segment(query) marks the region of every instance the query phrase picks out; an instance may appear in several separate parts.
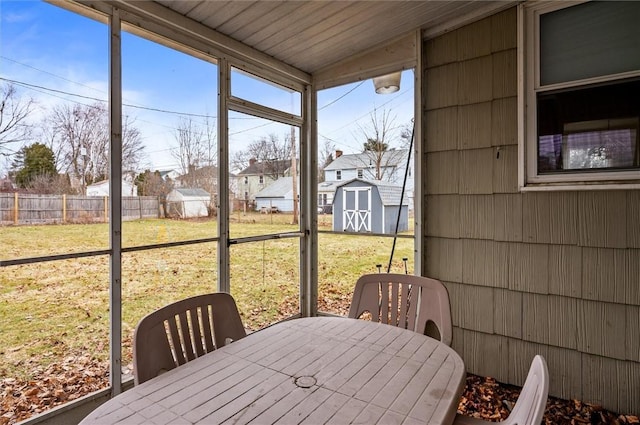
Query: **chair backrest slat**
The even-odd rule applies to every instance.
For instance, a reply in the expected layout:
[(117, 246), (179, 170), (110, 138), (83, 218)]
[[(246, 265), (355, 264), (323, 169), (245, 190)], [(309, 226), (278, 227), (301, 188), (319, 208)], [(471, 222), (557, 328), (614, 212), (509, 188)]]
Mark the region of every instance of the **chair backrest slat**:
[(188, 321), (188, 316), (189, 310), (187, 310), (178, 314), (180, 327), (180, 333), (182, 345), (182, 349), (187, 362), (193, 360), (195, 357), (193, 350), (193, 346), (191, 338), (191, 327)]
[(201, 308), (201, 316), (203, 331), (203, 335), (206, 353), (214, 350), (215, 346), (212, 335), (213, 329), (210, 318), (210, 305), (208, 305)]
[(418, 313), (418, 301), (420, 298), (420, 293), (421, 287), (417, 286), (411, 286), (407, 284), (402, 285), (406, 292), (403, 291), (403, 294), (407, 293), (403, 298), (403, 309), (404, 315), (406, 322), (406, 328), (414, 331), (421, 332), (416, 329), (416, 320)]
[[(380, 312), (378, 317), (376, 320), (389, 325), (389, 290), (388, 286), (381, 281), (379, 286), (380, 296), (380, 305), (379, 310)], [(372, 316), (374, 316), (376, 312), (371, 311)]]
[(174, 357), (175, 355), (174, 361), (177, 366), (186, 363), (184, 352), (182, 347), (183, 343), (180, 335), (181, 331), (179, 328), (180, 319), (178, 315), (174, 315), (167, 318), (167, 323), (169, 330), (169, 334), (166, 336), (170, 338), (169, 344), (173, 347)]
[(400, 323), (402, 320), (402, 315), (398, 315), (401, 304), (399, 297), (399, 284), (393, 281), (388, 283), (391, 288), (391, 292), (390, 309), (391, 319), (389, 323), (395, 326), (399, 326), (404, 327), (404, 325)]
[(193, 347), (196, 353), (193, 353), (194, 357), (199, 357), (203, 355), (207, 352), (204, 347), (203, 342), (203, 333), (202, 324), (199, 318), (199, 311), (201, 307), (189, 309), (190, 321), (191, 336)]

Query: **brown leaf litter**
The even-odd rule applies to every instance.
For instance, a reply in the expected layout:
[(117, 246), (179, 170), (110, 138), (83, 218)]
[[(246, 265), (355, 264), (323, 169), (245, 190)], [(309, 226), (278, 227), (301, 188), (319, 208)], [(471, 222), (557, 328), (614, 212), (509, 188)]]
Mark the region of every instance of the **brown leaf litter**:
[[(69, 356), (59, 363), (55, 363), (43, 370), (35, 372), (33, 379), (23, 381), (12, 378), (0, 379), (0, 425), (14, 424), (53, 407), (73, 400), (108, 386), (108, 364), (83, 356)], [(489, 377), (484, 377), (468, 374), (466, 384), (457, 412), (489, 421), (498, 421), (506, 418), (517, 399), (520, 387), (502, 384)], [(549, 397), (544, 418), (545, 425), (620, 424), (640, 424), (637, 416), (621, 415), (608, 411), (599, 406), (574, 400), (565, 400)]]

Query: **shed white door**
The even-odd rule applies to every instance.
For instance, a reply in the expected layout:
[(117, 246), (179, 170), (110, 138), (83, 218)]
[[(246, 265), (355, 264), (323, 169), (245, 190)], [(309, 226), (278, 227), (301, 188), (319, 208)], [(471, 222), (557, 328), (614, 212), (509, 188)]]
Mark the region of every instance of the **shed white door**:
[(345, 188), (343, 190), (343, 231), (356, 232), (371, 232), (371, 188), (367, 187)]

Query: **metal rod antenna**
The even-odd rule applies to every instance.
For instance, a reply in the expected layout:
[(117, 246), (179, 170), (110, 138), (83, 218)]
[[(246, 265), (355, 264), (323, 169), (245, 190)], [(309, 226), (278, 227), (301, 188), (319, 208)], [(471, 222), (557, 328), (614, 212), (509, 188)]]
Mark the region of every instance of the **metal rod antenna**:
[(415, 120), (411, 120), (413, 121), (410, 144), (407, 156), (407, 160), (404, 177), (397, 217), (395, 230), (392, 248), (387, 269), (387, 273), (390, 273), (393, 257), (397, 240), (397, 237), (404, 196), (407, 180), (410, 165), (411, 155), (413, 148), (415, 129)]

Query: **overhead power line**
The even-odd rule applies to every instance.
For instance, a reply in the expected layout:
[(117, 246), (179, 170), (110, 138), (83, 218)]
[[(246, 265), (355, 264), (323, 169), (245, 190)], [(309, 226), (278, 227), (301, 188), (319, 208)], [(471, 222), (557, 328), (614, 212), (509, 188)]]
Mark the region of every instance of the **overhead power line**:
[[(94, 97), (77, 94), (66, 91), (59, 90), (33, 84), (1, 77), (0, 79), (14, 84), (28, 88), (33, 88), (66, 95), (89, 100), (106, 103), (107, 100)], [(215, 119), (218, 117), (209, 115), (174, 111), (163, 109), (142, 106), (123, 103), (123, 106), (139, 109), (170, 114), (195, 117), (204, 118), (211, 118)]]
[(354, 91), (362, 85), (366, 81), (362, 81), (357, 85), (347, 92), (343, 94), (343, 95), (328, 103), (319, 108), (318, 107), (318, 111), (322, 110), (333, 104), (334, 104)]

